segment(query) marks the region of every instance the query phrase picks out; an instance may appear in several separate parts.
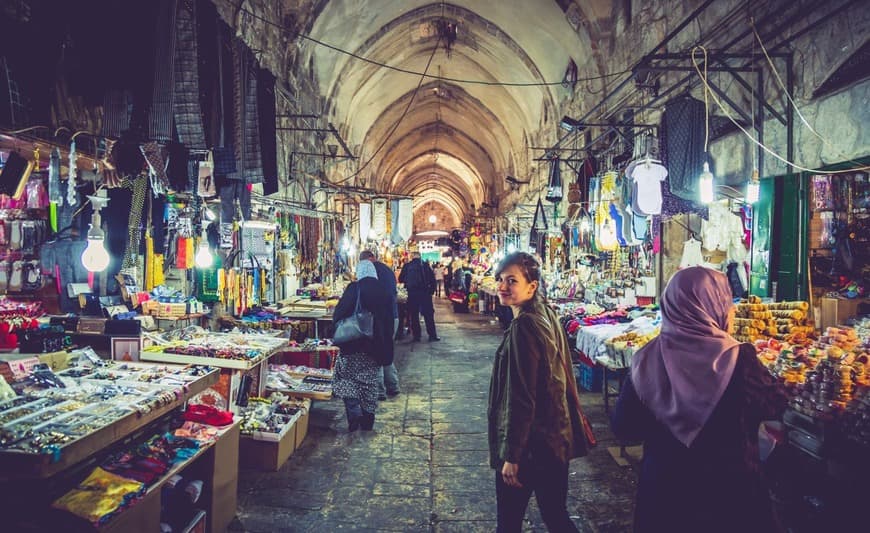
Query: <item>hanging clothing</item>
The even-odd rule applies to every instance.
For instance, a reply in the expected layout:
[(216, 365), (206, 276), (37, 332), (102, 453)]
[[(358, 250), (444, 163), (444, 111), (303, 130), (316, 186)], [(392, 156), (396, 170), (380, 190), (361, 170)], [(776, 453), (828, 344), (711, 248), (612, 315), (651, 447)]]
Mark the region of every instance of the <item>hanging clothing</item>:
[(359, 236), (360, 242), (364, 243), (368, 240), (372, 222), (371, 204), (367, 203), (359, 203), (359, 227), (360, 231)]
[(703, 266), (704, 264), (703, 256), (701, 250), (701, 242), (694, 239), (695, 238), (691, 238), (684, 242), (684, 248), (680, 264), (680, 269), (699, 266)]
[(629, 175), (634, 185), (633, 189), (632, 202), (633, 209), (639, 214), (646, 215), (655, 215), (661, 213), (662, 205), (662, 196), (661, 185), (665, 180), (668, 174), (667, 170), (662, 164), (641, 162), (632, 168)]
[(399, 202), (399, 234), (403, 242), (409, 240), (413, 234), (413, 203), (411, 199), (401, 199)]
[(711, 251), (718, 250), (727, 252), (730, 246), (735, 242), (741, 246), (744, 234), (743, 224), (740, 217), (730, 212), (726, 204), (715, 202), (708, 206), (708, 220), (702, 220), (701, 237), (705, 248)]
[(675, 195), (687, 200), (696, 201), (700, 198), (697, 183), (705, 159), (704, 148), (706, 108), (703, 102), (688, 95), (682, 95), (668, 102), (662, 115), (661, 141), (663, 160), (669, 171), (668, 180), (669, 190)]

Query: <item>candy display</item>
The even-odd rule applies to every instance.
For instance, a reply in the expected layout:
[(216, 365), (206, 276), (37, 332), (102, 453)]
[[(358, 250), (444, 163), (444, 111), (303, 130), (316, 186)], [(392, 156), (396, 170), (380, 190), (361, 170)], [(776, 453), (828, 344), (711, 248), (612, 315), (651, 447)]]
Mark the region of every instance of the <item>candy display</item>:
[(756, 296), (750, 296), (748, 299), (737, 304), (736, 316), (734, 320), (735, 330), (734, 337), (741, 342), (752, 342), (763, 337), (782, 340), (809, 336), (813, 334), (814, 329), (808, 317), (809, 304), (803, 301), (764, 303)]
[(816, 342), (804, 337), (795, 337), (792, 342), (783, 342), (776, 339), (764, 339), (755, 342), (759, 359), (784, 385), (791, 396), (789, 407), (797, 413), (826, 426), (836, 427), (844, 438), (863, 445), (870, 445), (870, 356), (866, 348), (866, 339), (859, 336), (858, 329), (847, 327), (828, 327)]

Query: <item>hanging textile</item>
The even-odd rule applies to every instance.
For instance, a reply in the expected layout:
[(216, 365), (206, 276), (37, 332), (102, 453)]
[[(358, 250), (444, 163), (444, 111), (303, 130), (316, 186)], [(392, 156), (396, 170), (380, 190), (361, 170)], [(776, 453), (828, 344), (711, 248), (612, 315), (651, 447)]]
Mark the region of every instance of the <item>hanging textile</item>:
[(359, 234), (360, 242), (366, 242), (372, 225), (372, 217), (371, 204), (367, 203), (359, 203), (359, 210), (360, 221), (359, 226), (360, 232)]
[(387, 225), (387, 199), (374, 199), (372, 202), (372, 228), (376, 234), (376, 238), (380, 240), (386, 235)]
[(196, 2), (178, 2), (176, 16), (176, 42), (174, 60), (174, 87), (172, 108), (175, 127), (179, 140), (190, 149), (205, 150), (206, 146), (200, 100), (197, 27), (196, 20)]
[(400, 234), (399, 229), (399, 200), (391, 200), (390, 212), (391, 216), (391, 240), (394, 245), (402, 241)]
[(165, 142), (172, 139), (173, 121), (173, 109), (175, 64), (177, 0), (161, 0), (156, 8), (158, 13), (155, 44), (154, 48), (155, 54), (153, 91), (149, 117), (149, 136), (153, 141)]
[(669, 191), (673, 194), (687, 200), (696, 201), (698, 197), (697, 181), (704, 162), (704, 139), (705, 135), (704, 122), (706, 112), (704, 102), (684, 94), (667, 103), (662, 118), (661, 140), (663, 161), (669, 172), (667, 180)]
[(413, 201), (410, 199), (400, 199), (399, 204), (398, 229), (401, 240), (406, 241), (410, 239), (413, 233)]

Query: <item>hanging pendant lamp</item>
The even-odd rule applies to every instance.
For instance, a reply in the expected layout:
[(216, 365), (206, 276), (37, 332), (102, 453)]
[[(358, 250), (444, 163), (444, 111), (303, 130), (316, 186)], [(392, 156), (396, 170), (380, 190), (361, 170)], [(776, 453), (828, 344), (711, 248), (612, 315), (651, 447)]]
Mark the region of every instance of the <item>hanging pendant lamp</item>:
[(550, 168), (548, 185), (545, 199), (550, 202), (555, 203), (561, 202), (563, 198), (563, 186), (561, 178), (560, 158), (556, 156), (550, 160)]

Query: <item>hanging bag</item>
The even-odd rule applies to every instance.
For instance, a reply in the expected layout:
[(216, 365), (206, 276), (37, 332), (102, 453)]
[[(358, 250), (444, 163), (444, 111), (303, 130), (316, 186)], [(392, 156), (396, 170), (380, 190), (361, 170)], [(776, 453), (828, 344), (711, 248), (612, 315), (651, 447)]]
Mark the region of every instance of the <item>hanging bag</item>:
[[(548, 224), (543, 205), (540, 198), (538, 198), (530, 233), (529, 247), (535, 249), (536, 253), (543, 254), (543, 241), (548, 229)], [(543, 226), (541, 229), (538, 224), (539, 216)]]
[(374, 315), (369, 311), (362, 308), (360, 303), (361, 287), (357, 284), (357, 299), (354, 313), (349, 317), (337, 321), (335, 325), (335, 331), (333, 337), (333, 343), (339, 346), (360, 340), (373, 338), (374, 334)]
[[(597, 445), (597, 440), (592, 429), (591, 424), (582, 409), (576, 385), (573, 381), (567, 378), (572, 371), (569, 361), (569, 351), (561, 358), (566, 377), (566, 384), (569, 415), (571, 421), (573, 442), (572, 458), (586, 456), (589, 450)], [(552, 326), (557, 329), (558, 333), (563, 339), (562, 345), (569, 348), (569, 344), (560, 324), (556, 323)]]

